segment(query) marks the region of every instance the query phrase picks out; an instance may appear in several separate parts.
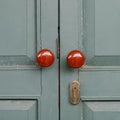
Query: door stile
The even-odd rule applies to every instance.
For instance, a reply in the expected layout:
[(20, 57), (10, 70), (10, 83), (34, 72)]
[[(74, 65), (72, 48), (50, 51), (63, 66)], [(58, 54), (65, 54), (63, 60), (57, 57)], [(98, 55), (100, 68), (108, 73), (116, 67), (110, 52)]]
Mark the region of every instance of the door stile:
[[(59, 111), (58, 110), (58, 61), (56, 55), (57, 57), (56, 48), (56, 39), (58, 36), (58, 30), (57, 32), (58, 24), (58, 1), (56, 0), (41, 0), (41, 32), (40, 30), (41, 38), (41, 48), (47, 48), (51, 50), (54, 54), (55, 56), (55, 60), (52, 66), (51, 66), (47, 68), (42, 68), (42, 94), (40, 103), (41, 109), (43, 111), (40, 111), (41, 119), (44, 120), (58, 120)], [(52, 113), (54, 114), (51, 114)]]
[[(60, 77), (60, 86), (61, 94), (60, 92), (61, 102), (61, 120), (65, 120), (67, 119), (71, 120), (76, 119), (74, 120), (79, 120), (82, 118), (82, 114), (81, 109), (82, 111), (82, 105), (81, 103), (77, 105), (72, 105), (69, 101), (69, 84), (74, 80), (80, 81), (79, 80), (79, 69), (75, 69), (68, 67), (66, 60), (66, 58), (68, 54), (71, 50), (78, 49), (83, 49), (79, 47), (80, 41), (78, 40), (82, 39), (82, 30), (81, 32), (82, 26), (82, 19), (81, 17), (82, 13), (80, 12), (82, 8), (82, 0), (79, 0), (79, 3), (78, 0), (61, 0), (60, 3), (60, 39), (61, 45), (60, 49), (61, 53), (60, 64), (61, 68)], [(80, 30), (78, 24), (78, 22), (80, 25)]]

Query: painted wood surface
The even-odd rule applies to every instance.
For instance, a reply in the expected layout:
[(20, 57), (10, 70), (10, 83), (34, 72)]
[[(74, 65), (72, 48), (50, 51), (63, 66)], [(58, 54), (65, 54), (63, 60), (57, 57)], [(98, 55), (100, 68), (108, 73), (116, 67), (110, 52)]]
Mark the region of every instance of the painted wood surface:
[[(120, 1), (118, 0), (73, 0), (75, 1), (69, 0), (61, 0), (60, 4), (61, 8), (61, 38), (61, 116), (61, 120), (67, 120), (65, 119), (74, 120), (97, 120), (104, 119), (102, 120), (116, 119), (116, 120), (120, 119), (119, 112), (119, 105), (113, 100), (120, 100), (120, 93), (119, 95), (120, 87), (119, 88), (120, 81), (120, 52), (119, 54), (120, 49), (119, 45), (120, 41), (119, 30), (119, 21), (120, 17), (119, 14), (120, 10), (118, 6), (119, 6)], [(84, 52), (86, 59), (86, 63), (82, 68), (78, 69), (74, 69), (67, 66), (66, 61), (66, 57), (69, 52), (74, 49), (78, 49)], [(78, 80), (81, 86), (80, 89), (81, 103), (77, 105), (71, 105), (69, 102), (69, 83), (74, 80)], [(96, 106), (97, 110), (101, 109), (101, 112), (92, 111), (91, 105)], [(87, 103), (86, 104), (86, 100), (89, 104), (90, 101), (90, 106), (85, 107)], [(102, 105), (101, 100), (105, 101)], [(95, 100), (98, 100), (97, 104), (96, 105)], [(113, 107), (116, 109), (110, 111)], [(109, 103), (109, 100), (114, 102)], [(92, 116), (94, 113), (95, 117)], [(108, 110), (107, 112), (104, 110)]]
[(3, 120), (9, 120), (7, 119), (12, 120), (22, 120), (20, 119), (25, 120), (37, 120), (37, 111), (38, 113), (37, 106), (37, 101), (33, 100), (0, 100), (0, 119)]
[(83, 105), (83, 116), (84, 120), (102, 120), (100, 119), (105, 120), (114, 120), (112, 119), (117, 120), (119, 120), (120, 118), (120, 102), (85, 102)]
[[(56, 40), (57, 36), (58, 18), (58, 2), (55, 0), (50, 1), (48, 0), (1, 0), (0, 3), (0, 77), (0, 98), (4, 102), (0, 102), (0, 111), (1, 109), (0, 119), (4, 118), (6, 120), (9, 118), (9, 120), (21, 120), (19, 119), (28, 120), (58, 120), (58, 72), (57, 59), (55, 62), (50, 68), (42, 68), (37, 65), (35, 58), (36, 54), (40, 49), (47, 48), (52, 50), (56, 57)], [(12, 106), (13, 104), (13, 109), (17, 107), (17, 103), (10, 103), (11, 107), (8, 111), (2, 109), (2, 104), (4, 104), (3, 108), (7, 108), (7, 104), (5, 101), (9, 99), (11, 101), (16, 99), (19, 101), (23, 100), (23, 99), (28, 101), (32, 99), (35, 103), (32, 108), (30, 105), (30, 110), (25, 110), (21, 111), (21, 108), (24, 103), (19, 104), (20, 109), (12, 111)], [(26, 116), (29, 111), (30, 115)]]

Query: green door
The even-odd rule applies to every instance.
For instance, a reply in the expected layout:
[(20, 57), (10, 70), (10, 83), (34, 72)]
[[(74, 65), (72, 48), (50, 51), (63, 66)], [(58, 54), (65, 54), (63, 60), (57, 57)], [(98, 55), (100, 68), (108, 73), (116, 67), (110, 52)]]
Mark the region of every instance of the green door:
[(57, 62), (56, 58), (52, 66), (46, 68), (40, 67), (37, 63), (35, 59), (36, 53), (40, 50), (44, 48), (50, 49), (54, 54), (56, 56), (56, 40), (57, 36), (58, 17), (58, 4), (56, 0), (0, 0), (0, 120), (58, 120), (58, 74)]
[[(60, 35), (61, 45), (61, 72), (60, 76), (61, 80), (60, 85), (61, 95), (60, 93), (61, 99), (61, 110), (60, 114), (61, 120), (120, 120), (120, 1), (118, 0), (60, 0), (60, 19), (61, 31)], [(72, 68), (68, 67), (66, 61), (66, 57), (70, 51), (75, 49), (79, 49), (85, 54), (86, 58), (86, 62), (81, 68), (77, 69)], [(78, 105), (73, 105), (68, 101), (70, 101), (69, 96), (69, 83), (74, 80), (79, 81), (80, 85), (80, 95), (81, 101)]]

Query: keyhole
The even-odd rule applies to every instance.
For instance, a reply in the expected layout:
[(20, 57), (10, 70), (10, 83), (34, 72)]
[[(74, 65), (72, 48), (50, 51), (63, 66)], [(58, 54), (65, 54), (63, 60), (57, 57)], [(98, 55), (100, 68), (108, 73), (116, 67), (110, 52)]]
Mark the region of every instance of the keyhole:
[(76, 87), (73, 88), (76, 90)]

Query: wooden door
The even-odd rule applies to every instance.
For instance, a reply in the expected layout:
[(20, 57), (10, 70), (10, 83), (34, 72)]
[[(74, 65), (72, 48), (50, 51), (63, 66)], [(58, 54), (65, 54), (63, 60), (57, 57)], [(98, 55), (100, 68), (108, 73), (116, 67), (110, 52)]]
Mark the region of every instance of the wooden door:
[(56, 0), (0, 0), (0, 120), (54, 120), (58, 120), (58, 76), (57, 60), (55, 60), (54, 64), (47, 68), (39, 67), (35, 59), (36, 53), (40, 50), (44, 48), (48, 48), (56, 55), (56, 41), (57, 36), (58, 16), (57, 8), (58, 4)]
[[(119, 120), (120, 118), (120, 77), (120, 23), (119, 25), (120, 17), (120, 0), (61, 0), (60, 4), (61, 8), (60, 13), (61, 33), (61, 89), (61, 120), (67, 120), (65, 119), (72, 120)], [(81, 68), (77, 69), (72, 68), (68, 67), (66, 61), (66, 57), (70, 51), (75, 49), (79, 49), (85, 54), (86, 58), (86, 62)], [(80, 83), (80, 94), (81, 102), (76, 105), (72, 105), (69, 101), (69, 83), (74, 80), (78, 80)]]

